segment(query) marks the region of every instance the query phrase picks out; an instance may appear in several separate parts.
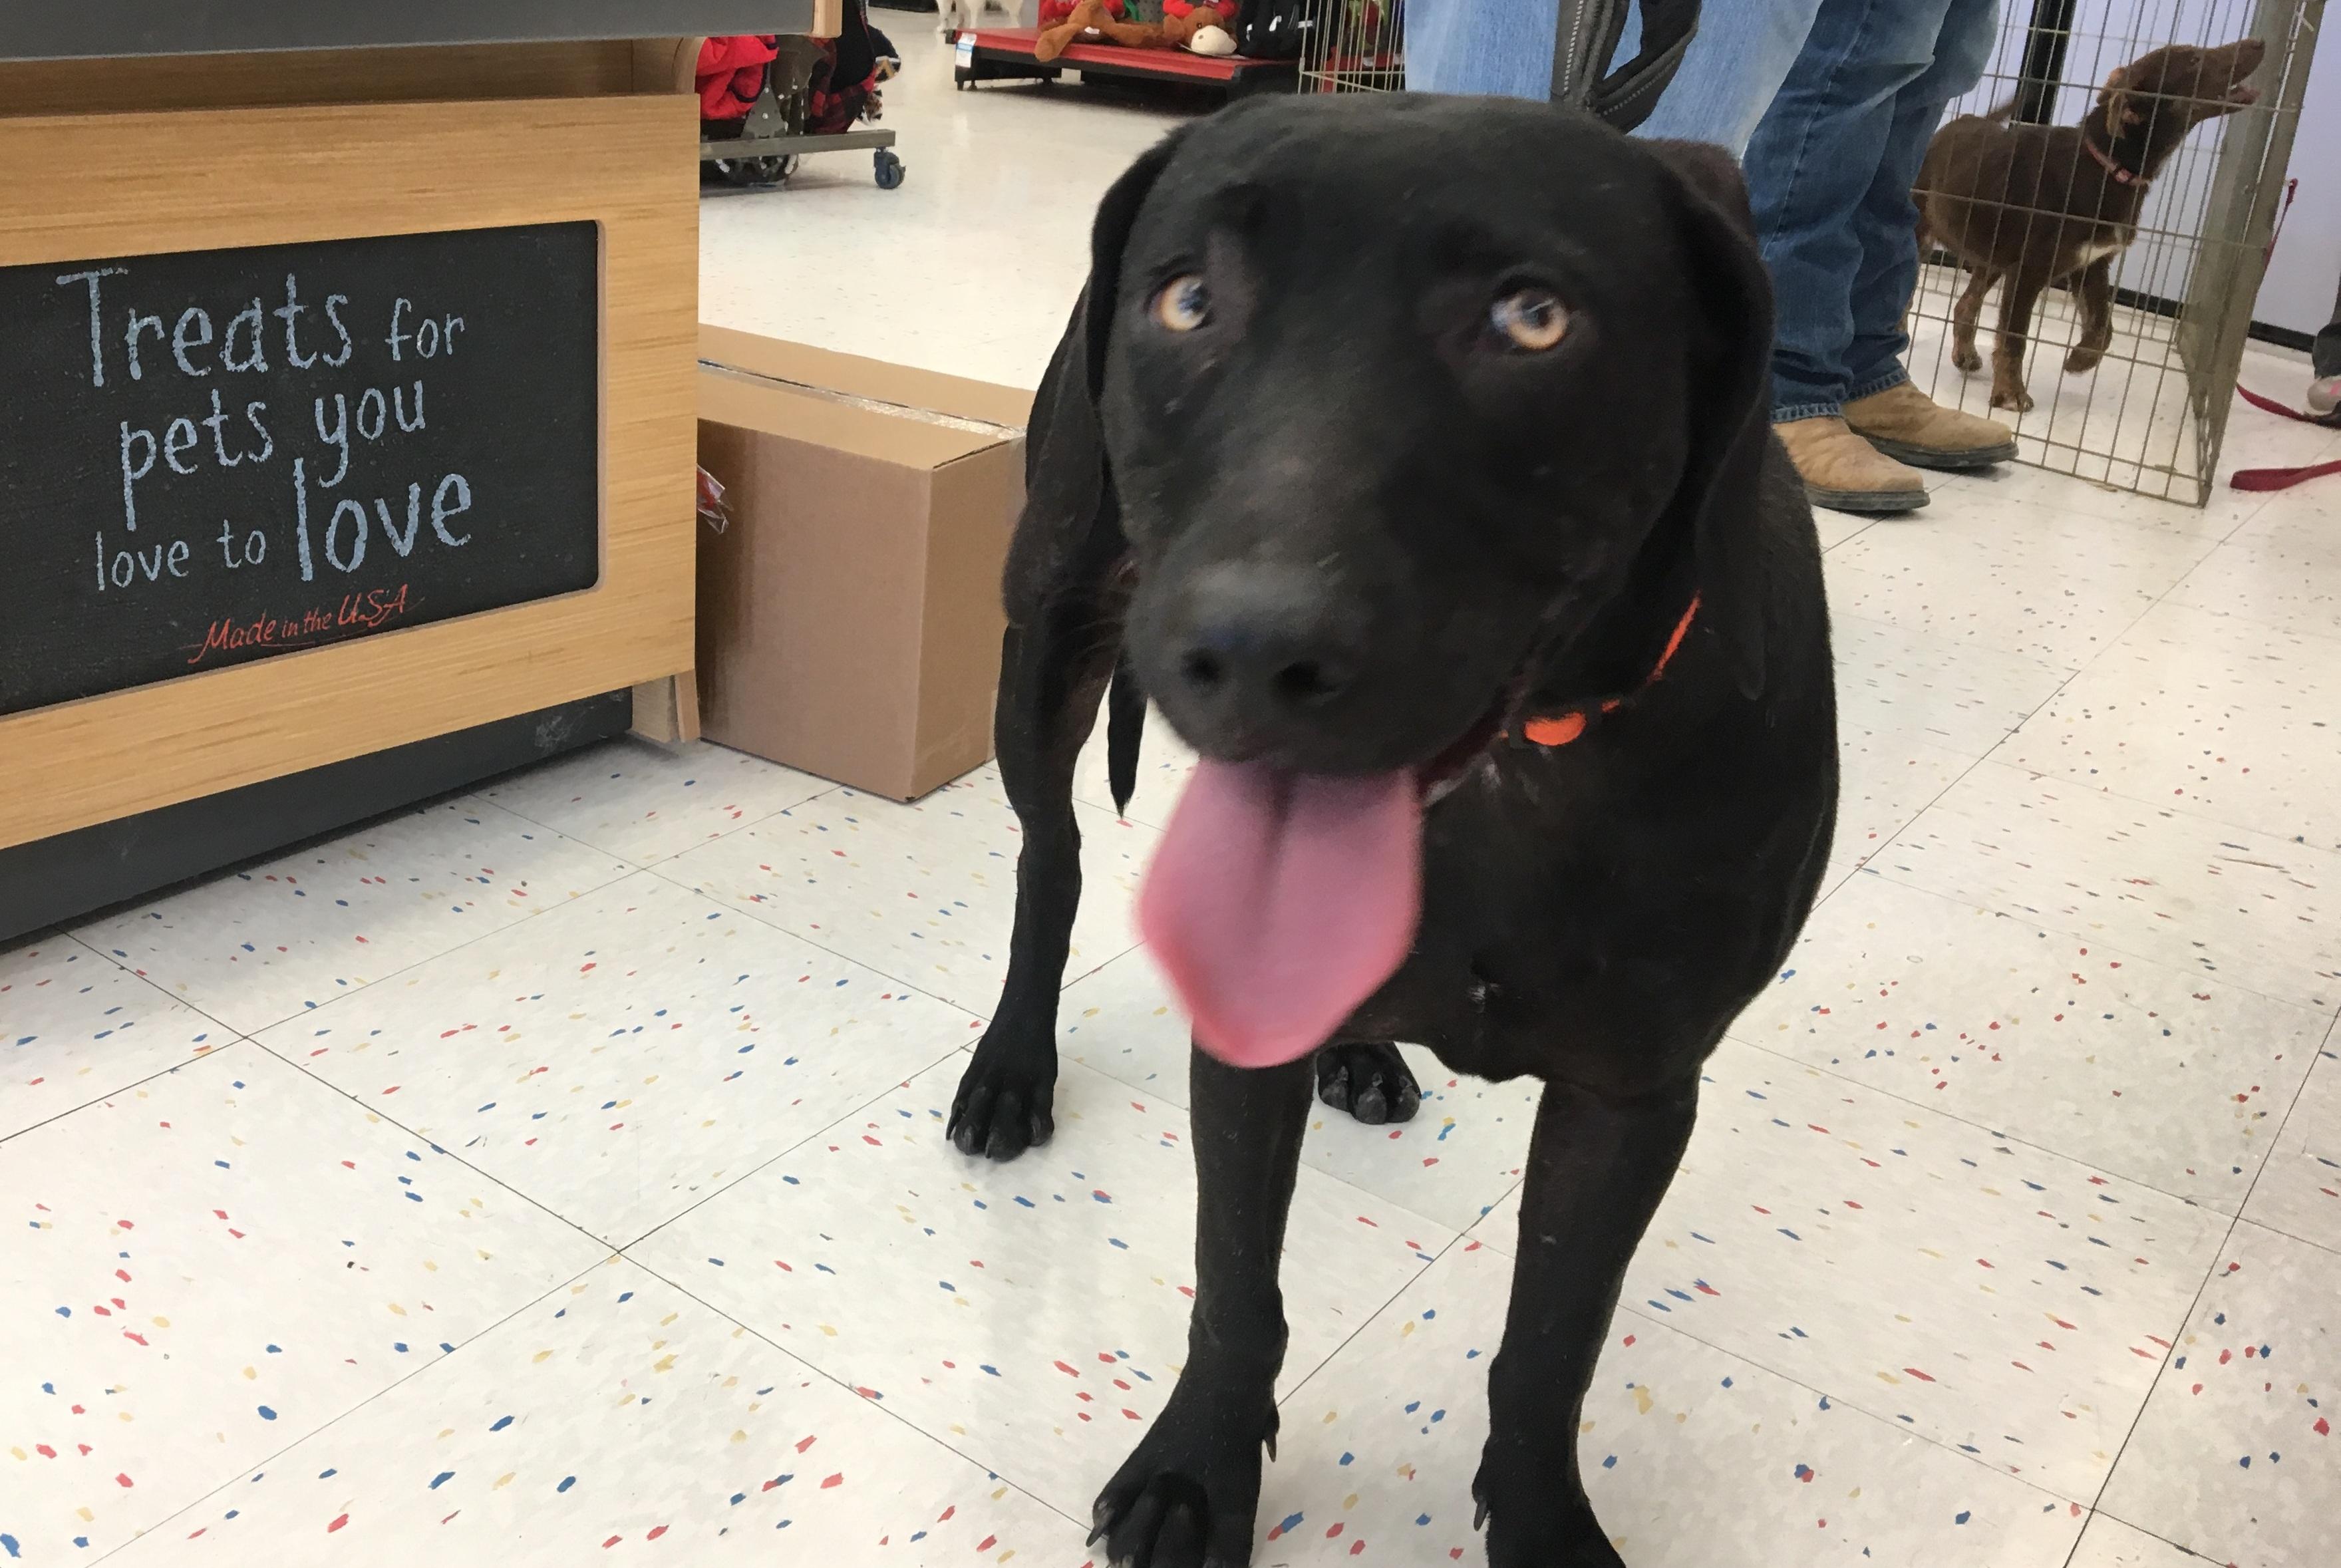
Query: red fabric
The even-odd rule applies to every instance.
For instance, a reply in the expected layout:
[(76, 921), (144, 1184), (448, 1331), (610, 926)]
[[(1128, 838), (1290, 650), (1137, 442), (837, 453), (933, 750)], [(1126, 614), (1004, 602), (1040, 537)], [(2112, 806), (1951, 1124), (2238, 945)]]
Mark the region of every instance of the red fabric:
[[(2240, 469), (2230, 474), (2230, 487), (2249, 492), (2273, 491), (2288, 488), (2309, 480), (2341, 472), (2341, 462), (2330, 462), (2297, 467)], [(2238, 385), (2236, 394), (2254, 407), (2296, 421), (2327, 425), (2336, 422), (2294, 409)]]
[[(1041, 0), (1039, 15), (1039, 25), (1042, 29), (1062, 22), (1070, 17), (1075, 7), (1074, 0)], [(1105, 6), (1112, 18), (1118, 21), (1127, 19), (1124, 0), (1104, 0)]]
[(2288, 488), (2307, 481), (2341, 472), (2341, 460), (2298, 467), (2240, 469), (2230, 474), (2230, 487), (2249, 492), (2272, 491)]
[(695, 85), (700, 95), (702, 120), (720, 121), (742, 119), (747, 115), (761, 90), (766, 68), (777, 55), (777, 35), (734, 35), (710, 37), (703, 42), (695, 71)]
[(861, 82), (833, 90), (826, 86), (815, 86), (809, 92), (805, 129), (808, 134), (823, 135), (847, 130), (862, 117), (865, 105), (874, 95), (876, 77), (874, 70)]

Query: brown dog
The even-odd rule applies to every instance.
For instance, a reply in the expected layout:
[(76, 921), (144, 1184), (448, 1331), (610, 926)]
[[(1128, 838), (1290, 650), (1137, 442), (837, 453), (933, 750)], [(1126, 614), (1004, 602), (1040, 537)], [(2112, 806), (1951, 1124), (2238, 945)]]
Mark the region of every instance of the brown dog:
[(1953, 360), (1963, 372), (1981, 368), (1974, 336), (1983, 299), (1995, 282), (2006, 278), (1995, 345), (1992, 406), (2028, 411), (2035, 404), (2025, 385), (2024, 359), (2031, 314), (2043, 289), (2069, 282), (2080, 302), (2085, 333), (2065, 360), (2067, 373), (2081, 373), (2097, 365), (2112, 337), (2110, 260), (2136, 238), (2137, 218), (2150, 182), (2195, 125), (2256, 103), (2259, 90), (2244, 83), (2264, 59), (2265, 45), (2249, 37), (2216, 49), (2172, 44), (2110, 73), (2095, 105), (2077, 127), (2012, 123), (2008, 105), (1987, 116), (1963, 115), (1942, 127), (1932, 140), (1915, 190), (1921, 255), (1931, 239), (1953, 253), (1973, 274), (1953, 313)]

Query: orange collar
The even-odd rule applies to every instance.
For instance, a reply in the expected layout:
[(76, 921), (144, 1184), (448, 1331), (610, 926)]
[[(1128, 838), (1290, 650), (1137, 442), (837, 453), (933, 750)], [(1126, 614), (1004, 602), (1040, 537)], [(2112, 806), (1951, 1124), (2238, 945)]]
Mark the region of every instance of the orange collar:
[[(1587, 731), (1593, 713), (1608, 714), (1619, 708), (1626, 699), (1621, 697), (1604, 700), (1594, 709), (1581, 707), (1529, 718), (1521, 727), (1522, 736), (1529, 743), (1547, 749), (1565, 745), (1578, 740)], [(1642, 690), (1658, 682), (1680, 647), (1699, 608), (1699, 597), (1695, 594), (1678, 623), (1658, 661), (1644, 682)]]
[(2081, 146), (2117, 184), (2127, 185), (2141, 182), (2139, 175), (2117, 162), (2108, 151), (2101, 149), (2090, 140), (2085, 129), (2081, 135)]

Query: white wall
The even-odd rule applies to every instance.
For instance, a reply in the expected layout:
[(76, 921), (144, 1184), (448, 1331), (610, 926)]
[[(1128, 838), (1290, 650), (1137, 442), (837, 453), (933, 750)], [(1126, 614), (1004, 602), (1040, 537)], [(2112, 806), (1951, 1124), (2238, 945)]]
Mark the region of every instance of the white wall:
[(2333, 315), (2336, 285), (2341, 284), (2341, 36), (2322, 39), (2322, 50), (2312, 63), (2288, 173), (2298, 181), (2295, 202), (2287, 216), (2256, 305), (2255, 320), (2313, 334)]

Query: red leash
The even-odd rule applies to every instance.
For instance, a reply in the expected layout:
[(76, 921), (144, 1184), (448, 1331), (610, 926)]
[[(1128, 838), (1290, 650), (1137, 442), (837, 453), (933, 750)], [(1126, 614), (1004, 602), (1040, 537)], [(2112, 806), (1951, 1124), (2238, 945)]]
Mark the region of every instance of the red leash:
[[(2341, 472), (2341, 460), (2297, 467), (2240, 469), (2230, 474), (2230, 487), (2249, 492), (2280, 491), (2319, 477)], [(2332, 422), (2296, 409), (2255, 393), (2238, 385), (2236, 391), (2246, 403), (2263, 411), (2302, 423), (2330, 426)]]
[[(2280, 491), (2315, 478), (2341, 472), (2341, 461), (2298, 467), (2237, 470), (2230, 475), (2230, 487), (2251, 492)], [(2319, 417), (2273, 401), (2238, 385), (2235, 390), (2246, 402), (2257, 409), (2296, 421), (2331, 426), (2336, 420)], [(2297, 177), (2286, 180), (2282, 203), (2263, 256), (2264, 267), (2271, 259), (2297, 190)]]

